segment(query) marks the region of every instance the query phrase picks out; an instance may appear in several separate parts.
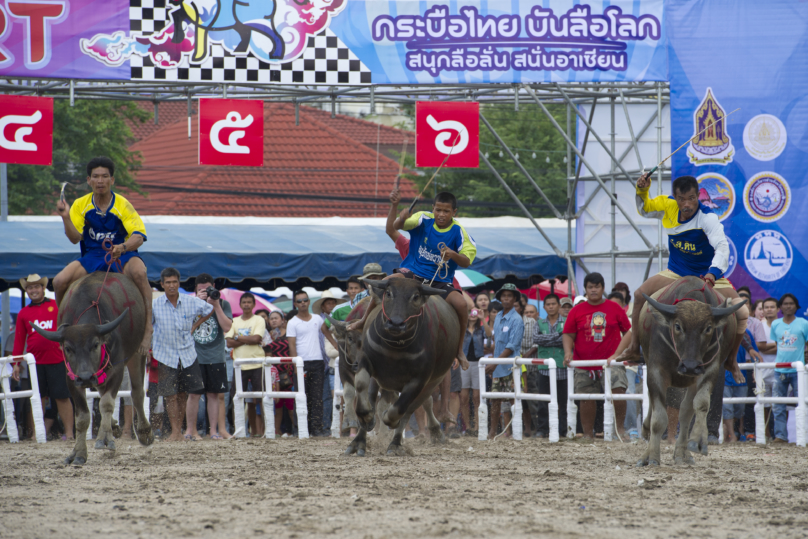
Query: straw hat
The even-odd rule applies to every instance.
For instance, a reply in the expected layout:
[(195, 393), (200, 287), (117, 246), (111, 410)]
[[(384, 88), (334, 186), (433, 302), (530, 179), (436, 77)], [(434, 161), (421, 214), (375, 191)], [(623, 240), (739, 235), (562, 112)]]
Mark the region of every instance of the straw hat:
[(378, 275), (383, 278), (387, 277), (387, 273), (383, 271), (381, 265), (377, 263), (369, 263), (364, 266), (363, 271), (363, 275), (358, 280), (363, 280), (370, 276)]
[(337, 305), (348, 302), (348, 300), (344, 298), (340, 299), (336, 298), (329, 289), (322, 294), (320, 298), (315, 301), (312, 307), (312, 312), (319, 315), (322, 314), (322, 305), (325, 300), (330, 299), (335, 300)]
[(43, 286), (43, 288), (47, 287), (48, 281), (48, 277), (41, 277), (37, 274), (31, 274), (27, 277), (19, 280), (21, 286), (24, 291), (28, 285), (39, 284)]

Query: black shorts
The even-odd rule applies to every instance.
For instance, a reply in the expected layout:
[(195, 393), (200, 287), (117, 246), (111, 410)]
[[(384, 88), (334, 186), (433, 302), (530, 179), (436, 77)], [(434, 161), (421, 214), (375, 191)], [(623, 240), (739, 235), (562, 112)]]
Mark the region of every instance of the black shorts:
[(203, 383), (203, 388), (198, 390), (188, 392), (193, 394), (214, 393), (225, 393), (229, 391), (229, 385), (227, 379), (227, 375), (226, 362), (211, 364), (199, 364), (200, 371)]
[(54, 399), (69, 399), (70, 395), (67, 383), (67, 373), (64, 362), (54, 364), (36, 364), (39, 390), (41, 398), (48, 397)]
[(262, 391), (271, 391), (271, 388), (265, 388), (264, 371), (263, 367), (246, 370), (241, 369), (242, 391), (248, 391), (248, 383), (252, 382), (251, 391), (259, 392)]
[[(455, 393), (461, 392), (462, 388), (462, 378), (461, 373), (462, 367), (458, 366), (459, 368), (455, 369), (450, 368), (451, 377), (450, 388), (450, 392)], [(475, 366), (470, 366), (469, 369), (474, 368), (479, 368)]]
[(193, 364), (184, 369), (180, 361), (177, 368), (171, 368), (158, 361), (158, 374), (157, 395), (165, 397), (172, 396), (182, 393), (196, 393), (204, 388), (203, 382), (198, 360), (195, 360)]
[(440, 282), (436, 281), (429, 285), (431, 278), (425, 278), (417, 275), (410, 271), (402, 272), (395, 270), (393, 272), (399, 273), (410, 279), (414, 279), (420, 281), (424, 284), (436, 289), (441, 290), (440, 296), (445, 300), (451, 292), (463, 293), (461, 291), (453, 287), (451, 283)]

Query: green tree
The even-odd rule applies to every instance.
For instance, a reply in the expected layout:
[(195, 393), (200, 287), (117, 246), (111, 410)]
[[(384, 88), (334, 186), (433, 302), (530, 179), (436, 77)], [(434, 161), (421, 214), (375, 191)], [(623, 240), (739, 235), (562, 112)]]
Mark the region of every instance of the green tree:
[[(518, 154), (520, 161), (555, 206), (561, 207), (567, 204), (566, 170), (566, 143), (543, 112), (535, 104), (522, 104), (517, 113), (512, 105), (491, 105), (481, 104), (481, 112), (514, 154)], [(478, 169), (442, 169), (433, 183), (424, 194), (424, 198), (432, 198), (436, 191), (451, 191), (464, 204), (457, 215), (481, 217), (499, 215), (525, 216), (518, 207), (505, 208), (468, 205), (469, 202), (482, 202), (513, 203), (512, 199), (481, 158)], [(489, 161), (517, 196), (522, 203), (529, 207), (534, 217), (552, 217), (553, 213), (524, 175), (501, 147), (485, 125), (480, 122), (480, 147), (482, 152), (488, 154)], [(409, 175), (421, 191), (433, 174), (436, 168), (421, 168), (422, 175)], [(548, 105), (548, 109), (561, 126), (566, 125), (566, 108), (562, 105)], [(414, 157), (408, 156), (407, 162), (410, 167), (414, 167)]]
[(140, 165), (139, 154), (130, 151), (128, 147), (132, 140), (132, 134), (127, 122), (146, 122), (152, 115), (136, 107), (133, 102), (92, 100), (77, 100), (74, 107), (70, 107), (68, 100), (54, 100), (53, 166), (8, 165), (9, 214), (53, 214), (59, 195), (61, 182), (68, 182), (73, 186), (66, 189), (69, 201), (90, 191), (86, 183), (86, 163), (95, 156), (106, 155), (116, 163), (115, 179), (117, 187), (124, 187), (142, 193), (143, 191), (135, 181), (132, 171)]

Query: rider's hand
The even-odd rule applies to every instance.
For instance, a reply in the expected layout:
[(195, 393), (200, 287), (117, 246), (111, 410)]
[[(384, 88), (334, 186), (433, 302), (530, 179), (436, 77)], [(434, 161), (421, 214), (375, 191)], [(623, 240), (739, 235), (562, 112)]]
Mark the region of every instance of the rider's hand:
[(714, 286), (716, 280), (715, 276), (711, 273), (707, 273), (703, 278), (704, 280)]
[(20, 363), (15, 363), (13, 367), (12, 377), (15, 381), (19, 382), (20, 380), (21, 367)]
[(452, 365), (452, 370), (456, 370), (459, 366), (459, 363), (457, 358), (455, 358)]
[(401, 196), (400, 191), (398, 188), (394, 188), (390, 194), (389, 201), (390, 199), (391, 204), (396, 205), (400, 204)]
[(639, 189), (644, 189), (649, 187), (651, 182), (649, 173), (644, 173), (638, 180), (636, 186)]
[(117, 259), (125, 252), (125, 248), (123, 244), (117, 244), (119, 245), (114, 245), (111, 251), (111, 255), (113, 260)]
[(61, 200), (60, 199), (57, 203), (57, 213), (62, 217), (69, 217), (69, 206), (65, 201)]
[(452, 259), (452, 257), (457, 255), (458, 254), (447, 246), (443, 245), (445, 246), (441, 249), (441, 255), (443, 259), (448, 260)]

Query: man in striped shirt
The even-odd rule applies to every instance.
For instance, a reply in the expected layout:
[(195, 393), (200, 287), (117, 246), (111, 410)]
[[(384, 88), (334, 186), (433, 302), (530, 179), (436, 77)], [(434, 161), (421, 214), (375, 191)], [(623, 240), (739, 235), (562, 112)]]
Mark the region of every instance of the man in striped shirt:
[[(182, 441), (182, 415), (185, 410), (188, 393), (201, 390), (204, 386), (193, 337), (194, 321), (203, 322), (213, 312), (214, 306), (194, 296), (179, 294), (180, 274), (175, 268), (166, 268), (161, 273), (161, 282), (165, 295), (152, 301), (152, 322), (154, 329), (152, 347), (153, 355), (158, 363), (158, 376), (157, 395), (164, 397), (172, 431), (169, 441)], [(196, 421), (196, 414), (187, 421)]]

